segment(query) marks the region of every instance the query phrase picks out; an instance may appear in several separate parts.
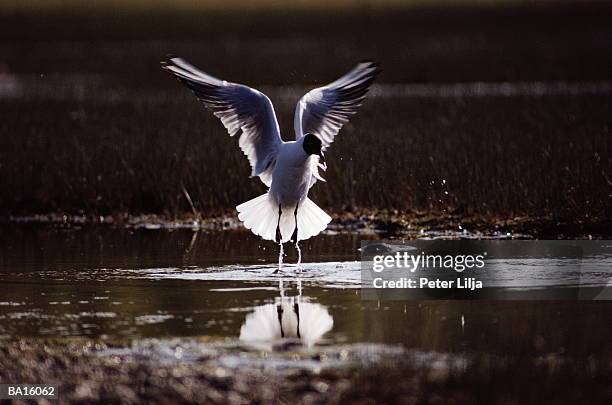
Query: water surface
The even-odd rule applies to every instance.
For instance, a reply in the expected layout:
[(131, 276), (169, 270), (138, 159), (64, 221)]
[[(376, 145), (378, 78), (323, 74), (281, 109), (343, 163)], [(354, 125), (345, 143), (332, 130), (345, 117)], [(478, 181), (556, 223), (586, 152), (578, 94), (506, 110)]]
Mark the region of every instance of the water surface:
[[(379, 302), (362, 300), (359, 291), (359, 248), (363, 235), (325, 235), (303, 243), (304, 272), (295, 274), (295, 252), (290, 248), (282, 276), (272, 274), (277, 265), (277, 247), (244, 232), (138, 231), (99, 228), (66, 231), (21, 228), (3, 231), (0, 260), (0, 337), (92, 337), (104, 339), (123, 339), (191, 337), (259, 345), (269, 349), (283, 340), (295, 341), (305, 347), (351, 344), (380, 344), (417, 350), (422, 352), (534, 354), (556, 352), (584, 355), (609, 354), (611, 333), (607, 319), (612, 319), (612, 306), (605, 302), (573, 301), (534, 302), (458, 301), (431, 301)], [(298, 311), (301, 336), (296, 333)]]

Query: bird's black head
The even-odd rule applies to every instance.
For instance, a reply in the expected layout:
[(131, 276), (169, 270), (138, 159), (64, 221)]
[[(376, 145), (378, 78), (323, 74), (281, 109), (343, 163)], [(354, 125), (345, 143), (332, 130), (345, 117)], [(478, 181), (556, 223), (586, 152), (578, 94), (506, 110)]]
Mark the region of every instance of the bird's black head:
[(307, 155), (315, 155), (322, 156), (322, 141), (316, 136), (310, 133), (308, 133), (304, 136), (303, 147), (304, 150)]

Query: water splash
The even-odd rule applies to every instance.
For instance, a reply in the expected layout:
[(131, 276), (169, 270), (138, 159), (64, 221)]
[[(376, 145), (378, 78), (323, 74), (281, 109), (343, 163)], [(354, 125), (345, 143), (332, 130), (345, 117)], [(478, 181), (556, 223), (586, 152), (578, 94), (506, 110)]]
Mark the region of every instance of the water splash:
[(280, 242), (279, 243), (280, 248), (279, 255), (278, 268), (276, 272), (281, 272), (282, 270), (283, 262), (284, 250), (282, 241)]
[(284, 266), (284, 270), (282, 274), (277, 273), (277, 263), (249, 265), (240, 264), (201, 268), (200, 267), (184, 268), (169, 267), (171, 268), (129, 269), (115, 270), (105, 269), (106, 274), (113, 277), (100, 280), (117, 279), (117, 277), (133, 279), (212, 281), (248, 282), (247, 288), (251, 286), (255, 287), (270, 286), (266, 283), (278, 283), (281, 279), (284, 283), (299, 280), (310, 285), (324, 286), (326, 288), (356, 288), (361, 286), (361, 262), (357, 261), (345, 262), (318, 262), (302, 263), (303, 272), (297, 277), (289, 271), (295, 267), (289, 264)]
[(299, 246), (299, 241), (296, 241), (295, 246), (298, 254), (298, 258), (296, 268), (296, 272), (300, 272), (302, 271), (301, 262), (302, 259), (301, 250)]

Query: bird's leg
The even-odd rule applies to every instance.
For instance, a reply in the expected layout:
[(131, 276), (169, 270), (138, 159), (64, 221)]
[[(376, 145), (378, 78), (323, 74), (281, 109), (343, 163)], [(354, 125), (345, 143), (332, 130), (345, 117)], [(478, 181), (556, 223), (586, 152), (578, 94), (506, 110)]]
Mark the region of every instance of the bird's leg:
[(295, 245), (298, 255), (297, 270), (296, 270), (299, 274), (301, 271), (301, 250), (299, 246), (298, 233), (298, 218), (297, 220), (298, 205), (296, 205), (294, 212), (295, 224), (295, 228), (291, 238), (291, 241), (296, 244)]
[(298, 240), (298, 222), (297, 218), (298, 206), (300, 204), (296, 204), (295, 211), (294, 209), (295, 226), (294, 231), (291, 238), (291, 242), (297, 244)]
[(281, 206), (279, 203), (279, 208), (278, 215), (279, 213), (278, 220), (276, 229), (276, 233), (275, 240), (277, 243), (281, 243), (282, 239), (282, 237), (280, 229), (280, 224), (282, 212)]
[(279, 259), (279, 263), (278, 268), (272, 274), (276, 274), (281, 270), (284, 252), (283, 251), (282, 236), (280, 230), (280, 223), (282, 212), (282, 208), (280, 204), (279, 205), (279, 215), (277, 224), (275, 240), (280, 246)]

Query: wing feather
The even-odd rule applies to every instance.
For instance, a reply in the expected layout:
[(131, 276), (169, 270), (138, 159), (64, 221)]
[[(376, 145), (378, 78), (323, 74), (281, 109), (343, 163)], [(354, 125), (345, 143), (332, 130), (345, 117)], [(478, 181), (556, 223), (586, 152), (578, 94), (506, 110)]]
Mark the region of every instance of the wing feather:
[(324, 148), (328, 148), (342, 127), (358, 110), (365, 98), (369, 88), (379, 72), (377, 65), (372, 62), (362, 62), (349, 72), (337, 80), (325, 86), (312, 90), (302, 97), (296, 107), (294, 122), (296, 140), (308, 133), (312, 133), (316, 135), (322, 140)]
[(181, 58), (174, 57), (162, 63), (162, 68), (175, 76), (193, 92), (199, 100), (219, 118), (230, 135), (234, 136), (240, 133), (239, 146), (248, 159), (252, 169), (251, 176), (259, 176), (266, 186), (270, 186), (271, 178), (270, 174), (275, 163), (278, 148), (282, 141), (278, 124), (272, 103), (267, 96), (260, 92), (247, 86), (218, 79), (198, 69)]
[[(362, 104), (371, 85), (380, 71), (374, 62), (362, 62), (346, 74), (328, 85), (311, 90), (300, 99), (296, 106), (294, 118), (294, 125), (296, 140), (311, 132), (322, 140), (324, 150), (330, 146), (341, 129), (357, 111)], [(318, 171), (319, 167), (325, 170), (319, 163), (319, 158), (311, 159), (313, 175), (310, 185), (311, 187), (317, 180), (323, 180)]]

